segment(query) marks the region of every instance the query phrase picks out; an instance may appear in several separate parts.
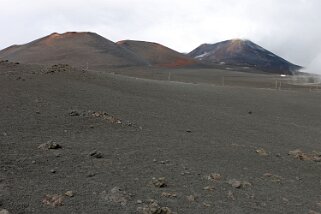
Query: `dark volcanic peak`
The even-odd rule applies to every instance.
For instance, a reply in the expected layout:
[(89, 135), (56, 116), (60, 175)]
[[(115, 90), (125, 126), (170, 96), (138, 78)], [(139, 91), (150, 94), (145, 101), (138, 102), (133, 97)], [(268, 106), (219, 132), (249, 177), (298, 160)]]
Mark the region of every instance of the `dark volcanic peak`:
[(228, 64), (233, 65), (254, 67), (260, 70), (271, 73), (292, 74), (298, 71), (302, 68), (289, 62), (249, 40), (234, 39), (232, 40), (228, 40), (214, 44), (204, 44), (200, 46), (188, 54), (190, 56), (194, 58), (205, 62), (212, 63)]
[(141, 41), (129, 40), (118, 41), (117, 44), (131, 51), (140, 56), (144, 59), (151, 65), (165, 67), (181, 67), (192, 66), (200, 63), (196, 60), (191, 57), (185, 55), (160, 44), (152, 42)]
[(143, 59), (132, 52), (95, 33), (87, 32), (68, 32), (63, 34), (53, 33), (45, 37), (36, 40), (24, 45), (14, 46), (8, 48), (0, 51), (0, 58), (7, 59), (13, 61), (18, 61), (24, 63), (51, 64), (58, 64), (56, 63), (69, 64), (75, 66), (84, 66), (88, 64), (89, 68), (102, 69), (112, 66), (132, 66), (145, 65), (147, 64)]

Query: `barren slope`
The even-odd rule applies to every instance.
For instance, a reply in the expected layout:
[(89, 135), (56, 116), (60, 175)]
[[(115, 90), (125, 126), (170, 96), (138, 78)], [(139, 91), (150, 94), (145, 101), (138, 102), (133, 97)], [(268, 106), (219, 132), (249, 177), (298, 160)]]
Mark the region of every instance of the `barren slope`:
[(15, 45), (0, 51), (0, 58), (26, 63), (51, 64), (63, 63), (75, 66), (87, 67), (87, 63), (90, 68), (103, 68), (111, 66), (127, 66), (146, 65), (146, 62), (136, 55), (128, 50), (119, 46), (113, 42), (98, 35), (98, 34), (87, 32), (78, 33), (74, 32), (70, 32), (62, 34), (55, 33), (24, 45)]
[(183, 67), (195, 65), (199, 63), (198, 61), (190, 57), (159, 44), (150, 42), (141, 41), (127, 40), (123, 40), (123, 41), (116, 42), (121, 46), (126, 48), (139, 55), (147, 61), (148, 61), (150, 65), (154, 65), (164, 67)]
[[(140, 79), (101, 72), (72, 70), (43, 73), (36, 67), (2, 61), (0, 65), (0, 112), (0, 168), (0, 207), (14, 214), (62, 214), (81, 213), (100, 214), (104, 213), (117, 214), (168, 213), (159, 209), (167, 207), (178, 214), (237, 213), (284, 214), (321, 213), (320, 200), (320, 154), (321, 124), (320, 117), (321, 95), (320, 91), (306, 92), (220, 86)], [(45, 149), (48, 141), (58, 143), (62, 148)], [(301, 153), (293, 154), (295, 149), (301, 149)], [(165, 177), (164, 185), (160, 187), (162, 181), (161, 177)], [(51, 200), (54, 196), (60, 200)]]

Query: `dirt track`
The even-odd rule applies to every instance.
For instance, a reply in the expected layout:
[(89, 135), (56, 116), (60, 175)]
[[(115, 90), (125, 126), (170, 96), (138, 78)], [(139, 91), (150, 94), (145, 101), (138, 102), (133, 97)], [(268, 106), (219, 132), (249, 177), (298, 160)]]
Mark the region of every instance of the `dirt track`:
[[(152, 213), (148, 206), (156, 206), (150, 199), (156, 200), (159, 207), (169, 207), (173, 213), (298, 213), (321, 212), (321, 176), (320, 171), (321, 131), (321, 91), (281, 91), (248, 87), (215, 86), (207, 84), (194, 84), (140, 79), (103, 73), (75, 71), (45, 74), (38, 74), (39, 68), (16, 65), (17, 69), (0, 66), (0, 100), (1, 104), (0, 127), (0, 207), (14, 213), (140, 213), (141, 208)], [(37, 148), (48, 141), (56, 141), (62, 149)], [(165, 177), (165, 185), (161, 185), (162, 179), (156, 182), (153, 178)], [(61, 198), (54, 203), (50, 200), (54, 194)], [(303, 153), (287, 154), (296, 149), (301, 149)], [(73, 191), (74, 197), (63, 196), (68, 191)], [(103, 156), (95, 156), (94, 149)]]

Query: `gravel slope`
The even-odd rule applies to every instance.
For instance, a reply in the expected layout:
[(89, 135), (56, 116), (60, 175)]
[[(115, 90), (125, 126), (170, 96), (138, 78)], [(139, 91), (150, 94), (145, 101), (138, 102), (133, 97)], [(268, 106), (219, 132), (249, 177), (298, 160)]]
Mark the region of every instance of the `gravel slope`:
[[(152, 207), (163, 213), (197, 213), (306, 213), (321, 212), (320, 171), (319, 155), (313, 152), (321, 152), (321, 92), (281, 91), (245, 87), (216, 86), (205, 84), (194, 84), (141, 79), (104, 73), (72, 71), (45, 74), (37, 67), (18, 65), (0, 65), (0, 99), (1, 103), (0, 126), (0, 207), (14, 213), (143, 213), (153, 213)], [(62, 149), (51, 149), (37, 148), (48, 141), (56, 141)], [(288, 155), (294, 149), (300, 149), (303, 153)], [(74, 197), (65, 196), (66, 191), (73, 191)], [(50, 201), (56, 193), (59, 200)], [(165, 182), (157, 178), (165, 177)]]

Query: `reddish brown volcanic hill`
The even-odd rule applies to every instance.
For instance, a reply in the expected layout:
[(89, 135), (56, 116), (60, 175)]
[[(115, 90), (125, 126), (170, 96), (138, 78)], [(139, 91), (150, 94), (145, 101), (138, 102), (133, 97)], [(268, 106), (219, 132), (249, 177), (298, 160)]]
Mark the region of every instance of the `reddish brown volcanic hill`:
[(256, 68), (263, 71), (271, 73), (292, 74), (300, 70), (302, 67), (293, 64), (252, 42), (248, 40), (233, 39), (221, 42), (214, 44), (204, 44), (200, 46), (188, 54), (190, 56), (196, 59), (200, 60), (204, 62), (226, 64), (240, 66), (247, 66)]
[(88, 63), (89, 68), (102, 69), (111, 66), (131, 66), (148, 65), (143, 59), (132, 52), (97, 34), (88, 32), (68, 32), (63, 34), (54, 33), (50, 35), (24, 45), (15, 45), (0, 51), (0, 57), (12, 61), (16, 61), (24, 63), (49, 64), (65, 63), (75, 66), (87, 66)]
[(196, 65), (200, 63), (198, 61), (190, 57), (159, 44), (150, 42), (140, 41), (127, 40), (117, 42), (118, 46), (119, 45), (130, 50), (143, 58), (148, 61), (150, 65), (164, 67), (186, 67)]

